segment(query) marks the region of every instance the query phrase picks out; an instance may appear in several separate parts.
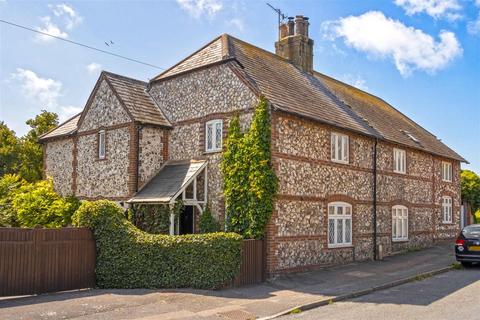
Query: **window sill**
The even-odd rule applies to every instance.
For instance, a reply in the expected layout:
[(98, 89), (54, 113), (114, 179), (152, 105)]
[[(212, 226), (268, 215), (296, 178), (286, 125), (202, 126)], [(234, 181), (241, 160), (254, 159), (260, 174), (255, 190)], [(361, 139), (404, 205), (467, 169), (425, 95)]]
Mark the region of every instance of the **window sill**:
[(397, 174), (406, 175), (406, 170), (405, 172), (397, 171), (393, 170), (393, 172)]
[(343, 244), (341, 245), (328, 245), (327, 249), (345, 249), (352, 248), (355, 247), (351, 244), (347, 244), (343, 245)]
[(206, 151), (203, 152), (203, 155), (209, 155), (213, 154), (220, 153), (224, 150), (221, 149), (220, 150), (216, 150)]
[(446, 221), (442, 221), (442, 224), (445, 225), (455, 225), (455, 223)]
[(348, 165), (349, 163), (348, 159), (347, 161), (344, 161), (331, 159), (331, 162), (335, 163)]
[(397, 243), (402, 243), (409, 242), (409, 241), (408, 237), (407, 239), (392, 239), (392, 242)]
[(450, 181), (448, 180), (443, 180), (442, 178), (442, 182), (447, 183), (452, 183), (451, 179)]

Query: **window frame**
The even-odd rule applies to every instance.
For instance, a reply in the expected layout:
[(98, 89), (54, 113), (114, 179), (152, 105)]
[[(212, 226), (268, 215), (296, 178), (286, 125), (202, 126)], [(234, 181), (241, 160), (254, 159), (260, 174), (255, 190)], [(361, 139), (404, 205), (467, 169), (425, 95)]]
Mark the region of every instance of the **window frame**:
[[(392, 242), (397, 242), (408, 241), (409, 239), (409, 216), (408, 207), (401, 205), (396, 205), (392, 207)], [(402, 228), (402, 230), (405, 230), (405, 236), (401, 235), (402, 236), (398, 236), (398, 231), (397, 229), (398, 225), (396, 220), (400, 220), (400, 224)], [(401, 210), (401, 216), (398, 216), (398, 210)], [(406, 225), (402, 225), (404, 221), (406, 221)], [(406, 213), (405, 217), (404, 215), (404, 209)]]
[[(452, 182), (453, 171), (453, 167), (451, 162), (446, 161), (442, 161), (441, 169), (441, 173), (442, 181), (445, 182)], [(448, 168), (449, 170), (447, 171), (444, 169)], [(448, 173), (446, 176), (445, 173)]]
[[(214, 120), (207, 121), (204, 128), (205, 132), (205, 152), (207, 153), (211, 153), (218, 152), (222, 151), (223, 145), (223, 119), (212, 119)], [(212, 128), (212, 147), (208, 149), (208, 128), (211, 124)], [(220, 124), (220, 145), (221, 146), (217, 147), (217, 133), (216, 135), (217, 124)]]
[[(330, 148), (331, 156), (330, 158), (332, 162), (340, 163), (344, 164), (348, 164), (350, 159), (350, 148), (349, 143), (350, 145), (349, 137), (348, 135), (337, 132), (331, 132)], [(340, 153), (345, 156), (339, 160), (336, 156), (338, 153), (340, 157)], [(341, 149), (337, 151), (338, 147), (338, 143), (339, 139), (341, 142)]]
[[(335, 201), (327, 204), (327, 244), (328, 248), (336, 248), (351, 247), (353, 244), (353, 209), (351, 204), (346, 202), (340, 201)], [(342, 241), (340, 244), (338, 241), (338, 222), (341, 218), (342, 222)], [(330, 241), (330, 220), (333, 220), (333, 229), (334, 233), (333, 238), (334, 242), (332, 244)], [(347, 222), (350, 226), (350, 238), (348, 243), (346, 240), (346, 232)], [(334, 207), (335, 212), (334, 214), (330, 214), (330, 207)], [(342, 206), (342, 214), (338, 214), (338, 208)], [(349, 214), (345, 213), (347, 212), (346, 208), (349, 208)]]
[[(443, 196), (442, 199), (442, 223), (446, 224), (450, 224), (453, 223), (453, 198), (449, 196)], [(449, 219), (446, 219), (446, 213), (449, 217)], [(448, 202), (444, 201), (446, 200), (450, 200)], [(447, 213), (446, 211), (447, 208)]]
[[(406, 167), (407, 163), (406, 158), (406, 150), (398, 148), (393, 148), (393, 171), (396, 173), (402, 174), (406, 174)], [(400, 160), (400, 169), (397, 168), (398, 160)], [(398, 156), (400, 156), (400, 159), (398, 159)]]
[[(102, 160), (106, 159), (106, 133), (104, 129), (98, 131), (98, 144), (97, 155), (98, 159)], [(103, 150), (103, 154), (102, 152)]]

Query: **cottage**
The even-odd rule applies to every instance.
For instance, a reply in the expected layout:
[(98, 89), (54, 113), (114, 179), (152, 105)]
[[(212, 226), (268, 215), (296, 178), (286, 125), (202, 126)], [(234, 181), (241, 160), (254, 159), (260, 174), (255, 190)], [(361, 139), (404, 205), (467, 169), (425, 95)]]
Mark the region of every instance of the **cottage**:
[(239, 112), (242, 127), (248, 127), (261, 94), (268, 100), (271, 112), (272, 162), (280, 183), (274, 211), (267, 227), (267, 272), (272, 274), (372, 258), (380, 247), (386, 255), (416, 247), (426, 247), (441, 239), (454, 238), (459, 230), (460, 216), (460, 164), (464, 159), (419, 125), (379, 98), (313, 70), (313, 42), (308, 35), (308, 17), (298, 16), (281, 25), (274, 54), (226, 34), (220, 36), (147, 83), (108, 72), (102, 72), (82, 112), (41, 137), (44, 148), (45, 175), (53, 177), (55, 188), (62, 194), (72, 194), (82, 199), (109, 199), (123, 203), (158, 203), (171, 204), (182, 198), (187, 206), (182, 219), (170, 223), (170, 234), (195, 233), (199, 214), (207, 203), (220, 222), (224, 221), (224, 204), (220, 168), (223, 144), (231, 117)]

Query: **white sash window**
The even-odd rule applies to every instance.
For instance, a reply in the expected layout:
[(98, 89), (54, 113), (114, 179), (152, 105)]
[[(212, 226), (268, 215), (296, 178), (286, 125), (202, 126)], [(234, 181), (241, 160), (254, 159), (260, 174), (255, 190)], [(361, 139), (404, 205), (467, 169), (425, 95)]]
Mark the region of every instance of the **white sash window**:
[(352, 246), (352, 207), (350, 204), (343, 202), (333, 202), (328, 204), (328, 247), (333, 247)]

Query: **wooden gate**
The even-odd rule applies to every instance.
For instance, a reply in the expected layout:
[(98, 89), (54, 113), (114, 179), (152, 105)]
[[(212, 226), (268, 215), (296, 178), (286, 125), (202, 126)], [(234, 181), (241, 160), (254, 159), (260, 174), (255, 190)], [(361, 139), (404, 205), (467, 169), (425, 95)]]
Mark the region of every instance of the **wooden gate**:
[(243, 240), (242, 249), (242, 260), (241, 267), (239, 275), (235, 278), (233, 286), (239, 287), (237, 286), (249, 285), (259, 283), (265, 281), (265, 255), (264, 240)]
[(40, 229), (8, 228), (0, 228), (0, 296), (4, 296), (34, 294), (93, 287), (95, 286), (95, 243), (92, 232), (88, 229), (82, 228)]

